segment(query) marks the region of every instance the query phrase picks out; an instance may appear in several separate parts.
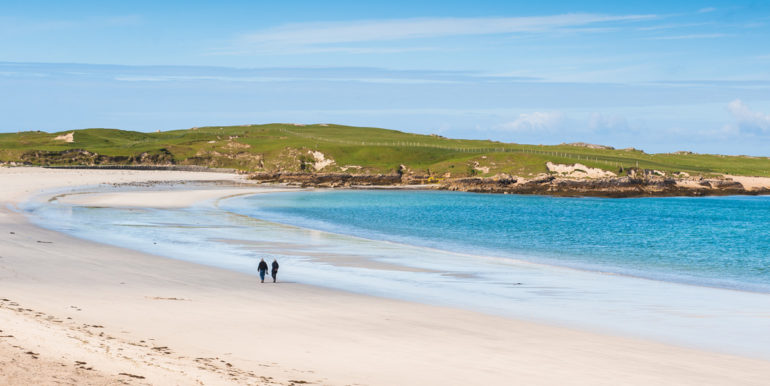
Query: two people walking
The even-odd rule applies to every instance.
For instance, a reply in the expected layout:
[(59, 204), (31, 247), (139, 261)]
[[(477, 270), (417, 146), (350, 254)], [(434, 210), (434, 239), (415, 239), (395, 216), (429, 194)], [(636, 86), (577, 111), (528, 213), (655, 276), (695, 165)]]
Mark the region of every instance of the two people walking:
[[(264, 283), (265, 276), (268, 269), (268, 265), (262, 258), (258, 266), (259, 275), (262, 283)], [(271, 275), (274, 283), (276, 282), (278, 269), (279, 269), (279, 265), (276, 259), (274, 259), (271, 265), (272, 266)]]

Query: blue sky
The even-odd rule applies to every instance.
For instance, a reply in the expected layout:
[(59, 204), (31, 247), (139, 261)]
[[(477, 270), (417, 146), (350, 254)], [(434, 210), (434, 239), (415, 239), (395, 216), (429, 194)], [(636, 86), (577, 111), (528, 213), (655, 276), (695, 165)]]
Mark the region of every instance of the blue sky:
[(59, 131), (88, 127), (109, 127), (138, 130), (176, 129), (205, 125), (280, 122), (327, 122), (384, 127), (414, 132), (525, 143), (595, 142), (620, 147), (632, 146), (653, 152), (686, 151), (770, 156), (770, 1), (652, 1), (609, 4), (603, 1), (555, 2), (474, 1), (380, 2), (341, 1), (285, 2), (234, 1), (207, 2), (3, 1), (0, 5), (0, 131), (35, 130)]

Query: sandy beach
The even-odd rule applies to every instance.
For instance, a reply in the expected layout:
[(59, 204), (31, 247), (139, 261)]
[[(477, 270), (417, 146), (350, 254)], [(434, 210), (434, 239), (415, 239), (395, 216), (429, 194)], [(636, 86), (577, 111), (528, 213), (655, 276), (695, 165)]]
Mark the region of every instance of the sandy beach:
[[(664, 384), (691, 385), (763, 385), (770, 379), (770, 361), (690, 349), (657, 342), (546, 325), (454, 309), (360, 295), (289, 282), (261, 284), (256, 276), (151, 255), (78, 239), (35, 226), (16, 210), (17, 205), (44, 190), (87, 185), (153, 182), (218, 181), (245, 183), (242, 176), (213, 173), (111, 170), (57, 170), (33, 168), (0, 168), (0, 384), (181, 384), (245, 384), (416, 385), (437, 384), (635, 385)], [(270, 189), (245, 185), (217, 187), (143, 191), (67, 197), (71, 204), (138, 207), (185, 207), (204, 200)]]

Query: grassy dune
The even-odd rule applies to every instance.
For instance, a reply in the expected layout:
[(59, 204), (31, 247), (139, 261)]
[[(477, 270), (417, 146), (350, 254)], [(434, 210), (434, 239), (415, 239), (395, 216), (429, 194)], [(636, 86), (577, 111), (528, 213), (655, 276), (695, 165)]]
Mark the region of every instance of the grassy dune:
[(207, 127), (152, 133), (105, 129), (75, 130), (72, 142), (57, 140), (57, 136), (70, 133), (27, 132), (0, 134), (0, 161), (42, 165), (168, 163), (230, 168), (252, 171), (315, 171), (318, 153), (335, 162), (323, 168), (323, 172), (392, 173), (403, 165), (416, 172), (429, 172), (439, 178), (447, 173), (453, 177), (505, 173), (524, 176), (547, 172), (546, 162), (570, 164), (578, 163), (615, 172), (622, 168), (634, 167), (672, 172), (685, 172), (695, 175), (729, 174), (759, 176), (770, 176), (770, 159), (763, 157), (728, 156), (697, 154), (649, 154), (636, 150), (597, 149), (567, 145), (548, 146), (502, 143), (493, 141), (448, 139), (438, 136), (412, 134), (386, 129), (332, 125), (317, 125), (268, 124), (224, 127)]

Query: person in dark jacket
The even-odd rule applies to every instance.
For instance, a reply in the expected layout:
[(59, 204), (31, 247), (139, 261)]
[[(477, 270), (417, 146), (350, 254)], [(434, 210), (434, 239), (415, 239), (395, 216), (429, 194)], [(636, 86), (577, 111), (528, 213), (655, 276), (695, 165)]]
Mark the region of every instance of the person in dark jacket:
[(262, 258), (258, 266), (258, 270), (260, 278), (262, 283), (264, 283), (264, 280), (266, 272), (268, 268), (267, 264), (264, 260)]
[(274, 283), (276, 282), (277, 273), (278, 271), (279, 265), (276, 259), (275, 258), (271, 265), (272, 266), (271, 273), (272, 278)]

